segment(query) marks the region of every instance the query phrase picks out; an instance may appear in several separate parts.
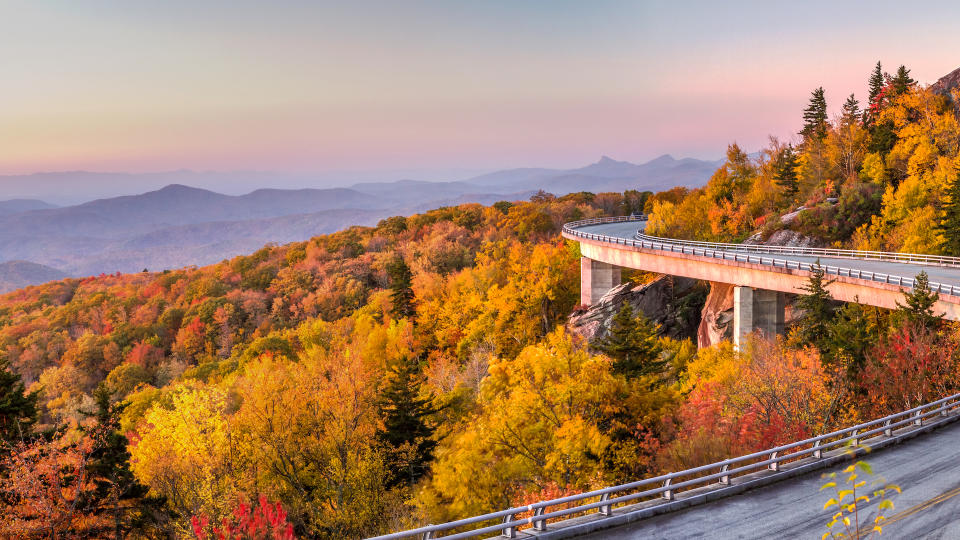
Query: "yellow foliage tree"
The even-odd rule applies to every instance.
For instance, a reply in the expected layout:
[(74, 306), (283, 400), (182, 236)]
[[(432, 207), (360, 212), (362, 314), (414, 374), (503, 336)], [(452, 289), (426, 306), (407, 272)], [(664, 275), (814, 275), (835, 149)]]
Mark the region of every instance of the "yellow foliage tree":
[[(674, 395), (669, 389), (653, 389), (653, 378), (637, 377), (634, 388), (622, 377), (613, 374), (611, 360), (604, 356), (592, 355), (559, 329), (549, 335), (544, 343), (526, 347), (515, 359), (499, 358), (490, 363), (489, 376), (482, 382), (478, 413), (461, 431), (443, 442), (438, 450), (432, 480), (420, 493), (420, 503), (437, 519), (456, 517), (509, 505), (519, 492), (542, 489), (551, 484), (582, 489), (611, 480), (613, 476), (608, 459), (619, 444), (607, 429), (611, 422), (621, 422), (635, 427), (659, 418)], [(468, 482), (472, 489), (462, 489)]]
[(204, 514), (218, 520), (226, 514), (245, 484), (244, 473), (255, 469), (241, 452), (238, 437), (230, 421), (227, 391), (199, 383), (187, 383), (174, 388), (169, 395), (171, 408), (156, 405), (145, 414), (144, 425), (137, 440), (131, 446), (131, 469), (140, 482), (150, 487), (153, 493), (166, 497), (168, 506), (182, 517), (173, 525), (181, 534), (189, 533), (189, 515)]

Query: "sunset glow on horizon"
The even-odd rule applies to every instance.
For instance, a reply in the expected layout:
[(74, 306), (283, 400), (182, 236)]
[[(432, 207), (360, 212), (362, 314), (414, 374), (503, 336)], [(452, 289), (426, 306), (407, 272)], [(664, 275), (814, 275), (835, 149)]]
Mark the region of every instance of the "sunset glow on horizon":
[(733, 6), (705, 3), (583, 2), (496, 2), (218, 3), (167, 2), (155, 7), (125, 2), (54, 2), (2, 1), (3, 117), (0, 127), (0, 175), (62, 170), (154, 171), (178, 169), (314, 171), (400, 169), (490, 169), (518, 166), (572, 167), (606, 156), (640, 162), (668, 152), (678, 157), (719, 158), (730, 141), (754, 151), (772, 135), (787, 139), (798, 130), (809, 91), (823, 85), (833, 112), (852, 91), (863, 102), (869, 69), (880, 59), (888, 72), (905, 63), (919, 82), (927, 84), (960, 66), (960, 37), (952, 26), (960, 9), (951, 1), (930, 9), (942, 14), (938, 23), (921, 22), (908, 4), (891, 4), (867, 24), (856, 24), (864, 10), (827, 3), (784, 6), (745, 2)]

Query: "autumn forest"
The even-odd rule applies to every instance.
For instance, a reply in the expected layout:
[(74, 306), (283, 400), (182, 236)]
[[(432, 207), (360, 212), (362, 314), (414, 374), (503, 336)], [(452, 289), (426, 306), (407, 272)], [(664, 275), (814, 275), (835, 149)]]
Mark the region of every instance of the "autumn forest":
[[(212, 538), (254, 526), (276, 538), (359, 538), (528, 503), (712, 462), (914, 406), (960, 388), (960, 327), (933, 312), (934, 294), (922, 286), (906, 293), (898, 311), (836, 302), (830, 297), (828, 276), (815, 273), (793, 302), (795, 315), (784, 337), (758, 336), (739, 352), (727, 341), (697, 349), (696, 328), (624, 308), (599, 337), (587, 339), (567, 323), (579, 307), (580, 248), (558, 234), (566, 221), (647, 212), (650, 235), (724, 242), (766, 242), (782, 230), (819, 246), (960, 255), (960, 88), (921, 87), (904, 66), (887, 74), (879, 62), (849, 98), (813, 89), (809, 103), (797, 105), (805, 127), (790, 142), (773, 139), (755, 155), (731, 143), (724, 163), (703, 187), (653, 192), (535, 194), (530, 200), (446, 207), (285, 245), (273, 245), (211, 266), (61, 280), (12, 292), (0, 298), (0, 538)], [(681, 301), (698, 315), (709, 283)], [(634, 271), (623, 276), (639, 286), (659, 277)], [(830, 105), (843, 112), (828, 118)]]

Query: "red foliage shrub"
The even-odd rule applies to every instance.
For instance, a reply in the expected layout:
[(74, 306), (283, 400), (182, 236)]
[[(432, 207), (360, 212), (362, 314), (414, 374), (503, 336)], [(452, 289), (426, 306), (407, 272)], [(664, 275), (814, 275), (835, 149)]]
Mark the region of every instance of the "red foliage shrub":
[(208, 540), (212, 539), (221, 540), (293, 540), (295, 537), (292, 524), (288, 521), (286, 512), (280, 503), (271, 503), (262, 494), (259, 498), (259, 506), (253, 507), (242, 502), (235, 507), (230, 516), (223, 518), (219, 526), (212, 526), (206, 516), (192, 516), (191, 525), (197, 540)]

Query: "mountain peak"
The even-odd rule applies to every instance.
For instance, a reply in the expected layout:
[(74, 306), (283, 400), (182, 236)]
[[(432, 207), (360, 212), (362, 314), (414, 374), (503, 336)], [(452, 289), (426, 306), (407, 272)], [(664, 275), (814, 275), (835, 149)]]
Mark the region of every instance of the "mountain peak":
[(649, 161), (648, 164), (657, 163), (671, 163), (676, 161), (671, 154), (664, 154), (654, 159)]
[(185, 185), (183, 184), (171, 183), (156, 191), (161, 192), (184, 192), (207, 191), (201, 189)]

